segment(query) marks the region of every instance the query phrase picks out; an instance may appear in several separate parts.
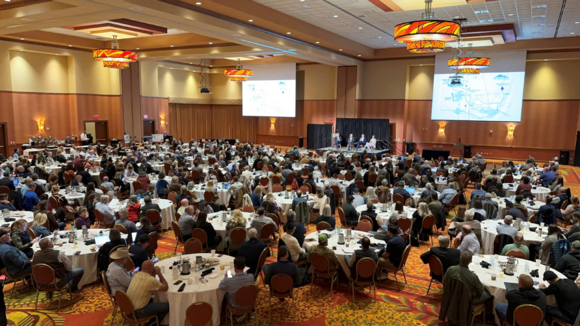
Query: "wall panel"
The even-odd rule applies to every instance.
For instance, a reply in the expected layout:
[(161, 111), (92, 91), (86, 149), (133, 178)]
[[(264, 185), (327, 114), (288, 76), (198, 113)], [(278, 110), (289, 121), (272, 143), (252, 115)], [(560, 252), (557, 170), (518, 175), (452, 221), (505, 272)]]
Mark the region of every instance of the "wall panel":
[[(75, 94), (77, 95), (70, 95), (76, 98), (78, 117), (78, 130), (81, 131), (84, 129), (84, 121), (89, 120), (94, 120), (94, 115), (98, 115), (99, 120), (108, 120), (108, 127), (109, 139), (115, 138), (118, 139), (122, 139), (123, 135), (123, 122), (121, 98), (121, 95), (103, 95)], [(74, 132), (79, 136), (80, 132)]]
[[(169, 122), (169, 103), (168, 98), (153, 97), (149, 97), (141, 96), (141, 111), (142, 115), (141, 119), (144, 120), (143, 115), (147, 115), (149, 120), (155, 120), (155, 126), (157, 130), (156, 133), (164, 133), (166, 130), (170, 135)], [(161, 116), (165, 116), (166, 125), (161, 125)]]
[[(73, 133), (69, 99), (70, 94), (12, 93), (13, 99), (14, 122), (18, 122), (18, 126), (15, 130), (15, 139), (17, 143), (28, 143), (28, 139), (33, 136), (41, 136), (46, 138), (50, 136), (62, 140)], [(38, 130), (37, 123), (38, 119), (45, 119), (45, 130), (42, 134)]]

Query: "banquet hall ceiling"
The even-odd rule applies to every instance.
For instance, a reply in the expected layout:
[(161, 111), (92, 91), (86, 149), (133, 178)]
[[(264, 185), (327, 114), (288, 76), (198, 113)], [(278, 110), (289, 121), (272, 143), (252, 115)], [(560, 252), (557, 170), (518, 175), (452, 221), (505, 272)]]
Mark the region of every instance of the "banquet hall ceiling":
[[(118, 36), (121, 48), (139, 51), (139, 60), (156, 60), (188, 63), (205, 59), (217, 66), (232, 66), (236, 57), (262, 63), (288, 61), (303, 63), (314, 62), (332, 65), (352, 65), (368, 60), (409, 57), (403, 45), (393, 41), (393, 29), (396, 24), (420, 18), (424, 3), (420, 0), (12, 0), (0, 2), (0, 38), (22, 44), (31, 43), (88, 51), (110, 45), (113, 34)], [(434, 0), (433, 5), (436, 19), (447, 20), (466, 18), (462, 34), (464, 44), (471, 43), (479, 50), (497, 50), (523, 48), (534, 50), (563, 49), (580, 49), (580, 41), (576, 36), (580, 31), (580, 0), (470, 0)]]

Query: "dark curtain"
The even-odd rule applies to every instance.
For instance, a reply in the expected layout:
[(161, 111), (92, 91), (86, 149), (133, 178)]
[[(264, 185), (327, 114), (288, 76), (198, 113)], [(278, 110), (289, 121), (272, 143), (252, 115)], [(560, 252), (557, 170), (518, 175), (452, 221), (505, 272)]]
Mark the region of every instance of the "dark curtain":
[(307, 148), (315, 150), (318, 149), (332, 146), (332, 133), (333, 129), (331, 124), (308, 124), (307, 129)]
[(365, 134), (365, 138), (369, 141), (373, 134), (377, 140), (381, 140), (390, 141), (390, 130), (389, 119), (360, 119), (338, 118), (336, 121), (336, 132), (341, 134), (342, 142), (342, 146), (346, 146), (349, 135), (352, 134), (356, 141), (360, 140), (361, 134)]

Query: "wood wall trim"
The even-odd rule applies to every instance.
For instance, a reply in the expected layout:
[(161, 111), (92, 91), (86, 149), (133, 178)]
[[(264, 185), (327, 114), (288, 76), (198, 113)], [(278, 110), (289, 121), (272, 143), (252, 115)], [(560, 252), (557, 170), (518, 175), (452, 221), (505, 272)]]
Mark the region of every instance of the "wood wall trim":
[[(555, 148), (533, 147), (519, 146), (497, 145), (475, 144), (464, 144), (467, 145), (478, 147), (488, 147), (503, 148), (531, 150), (543, 150), (564, 151), (573, 151), (576, 149), (561, 149)], [(453, 146), (454, 144), (455, 143), (439, 142), (426, 142), (421, 141), (417, 142), (412, 142), (416, 144), (440, 145), (449, 145)]]
[(4, 3), (0, 5), (0, 11), (3, 11), (16, 8), (34, 5), (53, 1), (51, 0), (19, 0), (21, 1), (14, 2)]
[(198, 45), (180, 46), (173, 47), (151, 48), (141, 49), (138, 51), (142, 52), (146, 52), (165, 51), (169, 50), (190, 49), (206, 48), (219, 47), (223, 47), (240, 46), (240, 44), (234, 43), (220, 43), (218, 44), (202, 44)]
[(21, 38), (0, 37), (0, 41), (3, 41), (19, 43), (35, 45), (62, 49), (73, 50), (85, 52), (93, 52), (93, 50), (91, 49), (84, 48), (73, 46), (72, 47), (50, 43), (45, 43), (37, 41), (23, 40), (19, 39)]
[(30, 92), (14, 91), (0, 90), (0, 93), (7, 93), (20, 94), (41, 95), (75, 95), (94, 96), (115, 97), (120, 97), (123, 95), (119, 94), (117, 95), (101, 94), (80, 93), (56, 93), (36, 92)]

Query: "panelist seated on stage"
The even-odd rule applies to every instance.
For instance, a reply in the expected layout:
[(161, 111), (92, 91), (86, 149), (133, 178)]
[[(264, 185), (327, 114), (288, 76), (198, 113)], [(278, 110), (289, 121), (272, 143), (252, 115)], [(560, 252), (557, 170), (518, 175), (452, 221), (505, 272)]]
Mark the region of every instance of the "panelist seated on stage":
[(354, 134), (350, 134), (348, 140), (348, 149), (349, 149), (354, 146), (355, 140), (354, 136), (352, 135)]
[(339, 133), (336, 134), (335, 145), (338, 150), (340, 148), (342, 139), (341, 138)]
[(357, 147), (363, 146), (366, 145), (367, 139), (366, 139), (364, 134), (362, 134), (360, 139), (359, 140), (358, 144), (357, 142)]
[(370, 141), (366, 143), (364, 148), (376, 148), (376, 141), (378, 140), (376, 140), (374, 135), (373, 135)]

